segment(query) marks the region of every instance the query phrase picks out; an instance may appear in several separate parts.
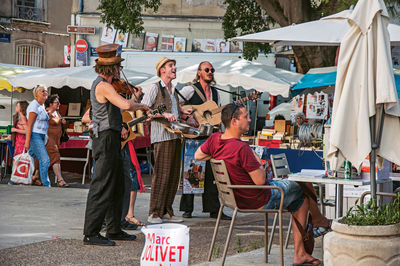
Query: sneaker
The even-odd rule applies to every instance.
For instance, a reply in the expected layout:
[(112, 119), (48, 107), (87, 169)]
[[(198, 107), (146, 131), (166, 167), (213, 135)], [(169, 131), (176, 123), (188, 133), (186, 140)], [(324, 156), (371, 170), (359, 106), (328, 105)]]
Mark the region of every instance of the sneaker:
[(123, 231), (119, 232), (121, 233), (113, 234), (108, 234), (107, 232), (106, 237), (109, 238), (111, 240), (122, 240), (129, 241), (136, 240), (136, 236), (132, 234), (132, 235), (127, 233)]
[(110, 246), (115, 246), (115, 242), (108, 239), (109, 238), (104, 237), (100, 234), (93, 236), (84, 236), (84, 237), (83, 241), (84, 245), (93, 245)]
[[(222, 212), (221, 219), (222, 220), (230, 220), (233, 219), (229, 216), (223, 213)], [(211, 212), (210, 214), (210, 218), (212, 218), (217, 219), (218, 217), (218, 212)]]
[(167, 213), (167, 215), (166, 213), (163, 217), (163, 222), (178, 223), (185, 221), (181, 218), (177, 217), (173, 215), (171, 217), (171, 215)]
[(147, 223), (155, 224), (159, 224), (163, 222), (163, 220), (159, 217), (155, 217), (152, 215), (150, 215), (147, 220), (149, 222)]
[(192, 218), (192, 212), (184, 212), (182, 216), (184, 218)]

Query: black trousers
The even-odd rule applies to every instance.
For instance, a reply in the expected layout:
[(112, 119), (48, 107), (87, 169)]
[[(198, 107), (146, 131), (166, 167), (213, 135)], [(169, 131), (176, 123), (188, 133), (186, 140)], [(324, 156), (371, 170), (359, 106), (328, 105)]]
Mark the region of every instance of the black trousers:
[(107, 223), (107, 233), (112, 234), (116, 234), (121, 232), (120, 224), (122, 208), (122, 202), (124, 191), (124, 181), (122, 171), (122, 162), (120, 150), (121, 145), (120, 138), (120, 132), (112, 130), (106, 130), (99, 133), (98, 137), (93, 138), (93, 145), (92, 149), (95, 162), (95, 168), (88, 195), (85, 216), (84, 231), (84, 235), (89, 236), (97, 235), (100, 232), (103, 221)]
[[(212, 171), (211, 165), (209, 161), (206, 161), (205, 173), (204, 192), (202, 195), (203, 212), (219, 212), (220, 204), (218, 196), (218, 191), (216, 186), (214, 183), (214, 177)], [(182, 194), (180, 205), (180, 211), (187, 212), (193, 212), (194, 206), (194, 194)]]
[(132, 185), (132, 181), (130, 177), (131, 163), (128, 144), (126, 144), (124, 148), (121, 150), (121, 154), (123, 162), (123, 172), (125, 188), (124, 190), (122, 207), (121, 222), (125, 221), (125, 218), (128, 213), (129, 209), (131, 191)]

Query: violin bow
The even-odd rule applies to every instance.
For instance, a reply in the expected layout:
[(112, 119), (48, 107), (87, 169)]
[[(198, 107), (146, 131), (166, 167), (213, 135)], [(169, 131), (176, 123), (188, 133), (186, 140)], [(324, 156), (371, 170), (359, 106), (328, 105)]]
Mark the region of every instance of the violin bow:
[(134, 92), (136, 89), (136, 91), (139, 89), (134, 86), (131, 87), (131, 85), (126, 77), (126, 76), (123, 71), (124, 70), (120, 70), (120, 71), (123, 75), (123, 77), (125, 81), (127, 84), (127, 85), (135, 99), (136, 99), (137, 102), (139, 102), (139, 100), (137, 96), (136, 96)]

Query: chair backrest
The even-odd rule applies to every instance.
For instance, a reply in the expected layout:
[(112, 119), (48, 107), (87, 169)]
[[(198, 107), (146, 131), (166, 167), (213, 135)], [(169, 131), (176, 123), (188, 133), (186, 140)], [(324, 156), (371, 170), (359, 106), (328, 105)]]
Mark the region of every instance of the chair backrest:
[(279, 178), (286, 177), (290, 174), (290, 171), (285, 152), (280, 154), (274, 154), (276, 155), (271, 154), (270, 156), (272, 168), (274, 175), (275, 178)]
[(222, 160), (211, 159), (210, 161), (214, 176), (218, 191), (220, 199), (223, 205), (224, 205), (233, 209), (237, 208), (237, 206), (233, 192), (234, 191), (226, 186), (231, 185), (231, 184), (228, 172), (224, 161)]

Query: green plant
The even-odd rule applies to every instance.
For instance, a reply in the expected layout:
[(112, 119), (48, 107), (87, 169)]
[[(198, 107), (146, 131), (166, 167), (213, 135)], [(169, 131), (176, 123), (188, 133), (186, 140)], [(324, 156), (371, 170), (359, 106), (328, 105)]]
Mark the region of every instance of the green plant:
[(237, 244), (238, 248), (237, 252), (239, 253), (243, 252), (241, 245), (241, 237), (239, 236), (237, 236)]
[(400, 192), (394, 200), (394, 201), (382, 206), (377, 206), (376, 202), (373, 198), (367, 204), (359, 204), (357, 199), (355, 206), (351, 207), (343, 218), (338, 222), (350, 225), (359, 225), (363, 226), (374, 225), (387, 225), (400, 223)]

